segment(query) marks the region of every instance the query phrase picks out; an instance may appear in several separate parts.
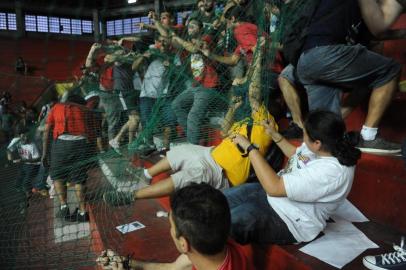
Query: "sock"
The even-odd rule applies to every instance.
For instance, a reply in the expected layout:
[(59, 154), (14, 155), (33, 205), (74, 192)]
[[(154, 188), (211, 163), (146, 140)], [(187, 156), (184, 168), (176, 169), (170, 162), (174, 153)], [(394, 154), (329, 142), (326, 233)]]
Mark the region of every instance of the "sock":
[(67, 208), (67, 204), (61, 204), (60, 208), (61, 210)]
[(368, 127), (364, 125), (362, 127), (361, 134), (362, 138), (366, 141), (370, 141), (375, 139), (377, 134), (378, 128), (374, 128)]
[(152, 179), (152, 176), (148, 173), (147, 169), (144, 169), (144, 174), (147, 179)]
[(79, 210), (79, 214), (82, 216), (84, 216), (86, 212), (87, 211), (81, 212), (83, 211)]

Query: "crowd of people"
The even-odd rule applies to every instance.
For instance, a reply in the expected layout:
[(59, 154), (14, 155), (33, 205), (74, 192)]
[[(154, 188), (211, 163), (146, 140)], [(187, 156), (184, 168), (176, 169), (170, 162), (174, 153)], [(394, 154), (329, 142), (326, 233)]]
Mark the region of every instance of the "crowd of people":
[[(88, 170), (94, 163), (93, 156), (110, 148), (119, 153), (127, 152), (124, 148), (146, 155), (157, 149), (152, 137), (157, 133), (163, 136), (161, 149), (167, 155), (150, 168), (138, 168), (131, 171), (136, 180), (145, 182), (147, 186), (133, 192), (105, 191), (103, 201), (114, 206), (130, 204), (136, 200), (154, 198), (171, 195), (171, 234), (177, 248), (183, 254), (172, 264), (150, 264), (123, 257), (110, 250), (102, 253), (97, 262), (107, 269), (253, 269), (238, 244), (254, 243), (267, 244), (271, 243), (286, 244), (312, 241), (325, 227), (328, 219), (350, 192), (356, 164), (362, 152), (394, 154), (401, 152), (401, 145), (379, 137), (378, 126), (397, 89), (401, 65), (393, 60), (368, 49), (370, 41), (382, 36), (404, 10), (406, 1), (396, 0), (374, 1), (330, 0), (306, 1), (230, 0), (220, 4), (213, 0), (198, 0), (195, 9), (182, 24), (176, 24), (172, 13), (165, 11), (160, 14), (149, 12), (151, 23), (138, 25), (154, 34), (154, 44), (145, 45), (145, 38), (131, 36), (92, 45), (82, 69), (83, 74), (63, 96), (61, 100), (53, 100), (42, 109), (37, 119), (30, 119), (25, 107), (23, 123), (17, 124), (8, 116), (8, 103), (11, 97), (3, 94), (0, 111), (2, 129), (10, 142), (8, 148), (10, 160), (21, 160), (23, 167), (17, 185), (29, 198), (32, 185), (46, 195), (45, 179), (50, 174), (61, 206), (57, 216), (66, 220), (84, 222), (89, 220), (84, 193)], [(352, 109), (343, 106), (344, 92), (354, 96), (364, 87), (370, 90), (367, 116), (359, 133), (347, 133), (344, 120)], [(210, 116), (220, 112), (225, 116), (220, 130), (224, 139), (215, 147), (203, 146)], [(293, 118), (288, 128), (280, 133), (273, 107), (274, 102), (285, 103)], [(272, 145), (276, 145), (288, 160), (286, 167), (278, 172), (264, 159)], [(79, 206), (72, 214), (69, 208), (66, 195), (67, 183), (73, 183)], [(377, 257), (364, 258), (364, 265), (373, 269), (387, 269)], [(28, 133), (31, 123), (41, 122), (35, 140)], [(171, 147), (171, 142), (178, 136), (184, 136), (189, 144)], [(169, 177), (151, 185), (152, 177), (167, 171)], [(289, 138), (304, 138), (299, 148), (289, 142)], [(306, 96), (309, 112), (303, 110), (301, 96)], [(252, 171), (257, 176), (254, 182), (246, 183)], [(289, 35), (296, 35), (298, 25), (302, 34), (289, 40)], [(10, 136), (15, 126), (15, 138)], [(233, 240), (227, 241), (229, 234)]]

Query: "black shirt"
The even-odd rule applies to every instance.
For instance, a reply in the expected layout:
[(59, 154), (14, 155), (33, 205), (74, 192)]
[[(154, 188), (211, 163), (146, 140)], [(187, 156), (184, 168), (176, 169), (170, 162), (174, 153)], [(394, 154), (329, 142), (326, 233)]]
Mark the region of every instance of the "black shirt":
[(357, 1), (351, 0), (321, 0), (310, 25), (309, 33), (304, 46), (304, 51), (318, 46), (322, 46), (338, 44), (349, 44), (364, 43), (367, 41), (360, 40), (366, 30)]

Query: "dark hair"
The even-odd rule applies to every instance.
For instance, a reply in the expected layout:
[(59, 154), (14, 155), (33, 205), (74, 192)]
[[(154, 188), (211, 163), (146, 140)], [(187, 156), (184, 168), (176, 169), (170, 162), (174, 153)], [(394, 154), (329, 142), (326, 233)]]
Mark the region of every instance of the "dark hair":
[(204, 183), (200, 184), (192, 184), (177, 191), (171, 196), (172, 217), (175, 224), (176, 237), (182, 236), (188, 240), (191, 246), (199, 252), (206, 255), (213, 255), (219, 253), (224, 249), (230, 230), (231, 217), (228, 203), (223, 193), (207, 184)]
[(17, 126), (16, 124), (15, 131), (15, 135), (18, 136), (22, 134), (28, 133), (29, 132), (28, 128), (27, 128), (23, 125), (22, 124), (18, 124)]
[(194, 17), (190, 18), (190, 19), (188, 23), (189, 25), (192, 21), (199, 26), (199, 29), (202, 29), (203, 28), (203, 24), (202, 21), (195, 17)]
[[(69, 94), (66, 100), (66, 102), (75, 103), (81, 105), (86, 105), (86, 103), (85, 99), (81, 96), (76, 94)], [(73, 89), (70, 91), (74, 91)]]
[(310, 112), (305, 122), (305, 129), (310, 140), (313, 141), (319, 140), (322, 144), (322, 149), (329, 152), (338, 159), (339, 163), (346, 166), (352, 166), (356, 165), (358, 159), (360, 158), (361, 154), (360, 150), (354, 147), (357, 143), (356, 137), (354, 133), (347, 133), (344, 121), (336, 114), (329, 111), (318, 110), (316, 111)]
[(243, 21), (247, 18), (245, 18), (245, 13), (244, 9), (240, 6), (233, 6), (225, 12), (224, 17), (224, 18), (229, 20), (230, 19), (234, 16), (237, 21)]

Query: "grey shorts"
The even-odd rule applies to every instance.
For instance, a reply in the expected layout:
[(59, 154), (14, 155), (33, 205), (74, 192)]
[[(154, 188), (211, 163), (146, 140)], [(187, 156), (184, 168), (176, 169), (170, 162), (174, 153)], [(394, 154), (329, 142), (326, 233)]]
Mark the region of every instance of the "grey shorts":
[(212, 147), (205, 147), (197, 145), (188, 144), (174, 147), (169, 151), (167, 153), (167, 158), (171, 168), (174, 172), (171, 176), (176, 190), (186, 186), (192, 183), (206, 183), (217, 189), (224, 189), (229, 187), (228, 179), (224, 177), (221, 167), (214, 161), (211, 155)]
[(290, 82), (291, 84), (296, 85), (297, 85), (297, 78), (294, 73), (295, 73), (295, 67), (291, 64), (289, 64), (283, 69), (279, 76), (284, 78)]
[(374, 89), (382, 86), (398, 76), (400, 72), (401, 65), (393, 60), (368, 50), (367, 48), (361, 45), (341, 45), (333, 45), (316, 47), (302, 53), (297, 66), (297, 73), (300, 80), (306, 89), (308, 95), (309, 107), (310, 110), (321, 109), (327, 109), (340, 115), (340, 107), (341, 91), (344, 89), (350, 89), (365, 88)]

